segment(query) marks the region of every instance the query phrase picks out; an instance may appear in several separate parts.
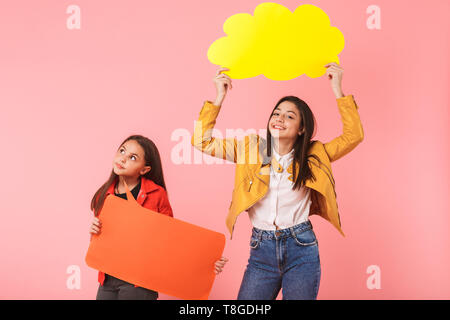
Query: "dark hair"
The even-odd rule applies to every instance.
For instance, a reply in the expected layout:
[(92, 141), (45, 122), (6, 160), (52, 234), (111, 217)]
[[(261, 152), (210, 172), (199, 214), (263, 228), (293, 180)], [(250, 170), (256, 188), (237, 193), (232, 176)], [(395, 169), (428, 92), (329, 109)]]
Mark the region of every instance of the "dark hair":
[[(151, 166), (151, 170), (142, 176), (151, 180), (158, 185), (164, 188), (167, 192), (163, 174), (162, 165), (160, 155), (158, 150), (155, 144), (149, 139), (143, 136), (139, 135), (131, 135), (123, 141), (120, 145), (118, 149), (125, 143), (130, 140), (134, 140), (143, 148), (145, 155), (145, 166)], [(118, 175), (114, 173), (113, 169), (108, 179), (97, 191), (94, 195), (91, 201), (91, 208), (94, 212), (95, 216), (98, 216), (98, 214), (103, 205), (104, 201), (106, 197), (106, 193), (110, 186), (116, 181), (117, 183)]]
[(271, 114), (267, 126), (267, 154), (270, 158), (272, 154), (272, 136), (269, 129), (269, 123), (274, 111), (282, 102), (287, 101), (292, 102), (297, 108), (301, 116), (300, 129), (304, 128), (304, 131), (302, 135), (298, 135), (294, 145), (293, 174), (293, 178), (295, 178), (297, 169), (295, 165), (296, 162), (299, 166), (299, 173), (294, 182), (292, 190), (300, 189), (300, 187), (305, 185), (306, 181), (310, 179), (314, 180), (316, 179), (308, 165), (308, 158), (313, 157), (319, 161), (321, 160), (315, 155), (311, 155), (307, 156), (308, 151), (313, 142), (311, 139), (315, 134), (315, 118), (307, 103), (295, 96), (285, 96), (278, 101)]

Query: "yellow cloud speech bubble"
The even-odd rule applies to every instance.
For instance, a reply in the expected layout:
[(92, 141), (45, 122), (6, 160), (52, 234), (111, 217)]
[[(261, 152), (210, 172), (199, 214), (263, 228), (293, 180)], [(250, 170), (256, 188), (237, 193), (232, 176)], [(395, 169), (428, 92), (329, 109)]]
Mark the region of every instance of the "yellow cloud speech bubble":
[(273, 80), (289, 80), (304, 74), (311, 78), (321, 77), (326, 71), (325, 64), (332, 62), (339, 63), (338, 54), (344, 49), (344, 37), (340, 30), (335, 27), (330, 26), (330, 19), (324, 11), (316, 6), (307, 4), (298, 6), (294, 12), (279, 4), (267, 2), (258, 5), (255, 9), (253, 16), (247, 13), (238, 13), (228, 18), (223, 25), (223, 29), (227, 36), (218, 39), (209, 47), (207, 55), (210, 62), (229, 68), (225, 73), (234, 79), (250, 78), (262, 74), (267, 78)]

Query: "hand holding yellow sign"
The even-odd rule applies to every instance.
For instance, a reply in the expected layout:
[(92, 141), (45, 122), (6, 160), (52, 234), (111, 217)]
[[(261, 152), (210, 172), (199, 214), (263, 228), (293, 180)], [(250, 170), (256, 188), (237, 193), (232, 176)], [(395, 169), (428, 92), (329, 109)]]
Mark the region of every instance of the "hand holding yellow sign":
[(325, 12), (316, 6), (307, 4), (297, 7), (294, 12), (279, 4), (267, 2), (257, 6), (253, 16), (246, 13), (235, 14), (225, 21), (223, 28), (227, 36), (217, 39), (208, 49), (208, 59), (214, 64), (225, 66), (231, 70), (224, 72), (234, 79), (240, 79), (254, 77), (262, 74), (267, 78), (273, 80), (289, 80), (304, 74), (311, 78), (321, 77), (326, 71), (325, 64), (332, 62), (339, 63), (338, 54), (344, 49), (344, 38), (342, 34), (337, 28), (330, 25), (330, 20)]

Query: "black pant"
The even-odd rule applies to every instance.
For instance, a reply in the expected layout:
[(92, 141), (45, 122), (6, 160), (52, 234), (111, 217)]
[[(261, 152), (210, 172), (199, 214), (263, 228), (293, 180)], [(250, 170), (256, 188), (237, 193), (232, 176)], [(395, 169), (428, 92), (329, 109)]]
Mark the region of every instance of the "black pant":
[(136, 287), (132, 284), (119, 279), (105, 273), (105, 278), (103, 286), (99, 284), (96, 300), (157, 300), (158, 296), (158, 292), (153, 291), (145, 288), (140, 287)]

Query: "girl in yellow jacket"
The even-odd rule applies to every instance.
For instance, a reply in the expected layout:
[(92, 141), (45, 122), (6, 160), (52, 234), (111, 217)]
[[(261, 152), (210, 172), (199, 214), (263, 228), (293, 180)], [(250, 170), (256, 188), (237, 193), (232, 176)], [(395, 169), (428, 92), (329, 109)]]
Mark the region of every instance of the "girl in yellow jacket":
[(283, 299), (316, 299), (319, 287), (321, 272), (317, 239), (309, 219), (310, 215), (317, 214), (327, 220), (343, 235), (336, 199), (335, 184), (330, 163), (349, 153), (362, 141), (364, 136), (357, 105), (352, 95), (344, 95), (341, 87), (343, 70), (337, 63), (326, 64), (328, 78), (335, 96), (343, 124), (343, 134), (327, 143), (311, 140), (315, 129), (315, 120), (312, 111), (305, 102), (297, 97), (291, 96), (284, 97), (277, 102), (268, 119), (266, 139), (253, 133), (240, 140), (233, 138), (221, 139), (212, 137), (211, 133), (228, 90), (233, 88), (231, 78), (223, 73), (227, 68), (219, 68), (214, 79), (217, 95), (214, 102), (205, 101), (195, 126), (191, 144), (196, 148), (210, 155), (236, 163), (235, 176), (235, 186), (226, 222), (231, 235), (237, 218), (241, 212), (247, 211), (253, 226), (250, 244), (250, 256), (237, 298), (254, 300), (275, 299), (282, 288)]

